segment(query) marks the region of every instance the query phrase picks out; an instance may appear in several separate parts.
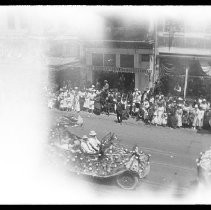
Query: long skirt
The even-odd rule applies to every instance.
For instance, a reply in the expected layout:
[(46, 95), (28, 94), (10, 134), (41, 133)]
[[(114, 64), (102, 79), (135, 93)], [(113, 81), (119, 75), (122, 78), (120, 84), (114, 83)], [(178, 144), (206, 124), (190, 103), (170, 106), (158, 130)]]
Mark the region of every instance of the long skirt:
[(90, 103), (90, 99), (85, 98), (85, 101), (83, 107), (87, 109), (89, 109)]
[(178, 121), (175, 115), (170, 115), (168, 118), (168, 123), (170, 127), (175, 128), (177, 127)]
[(94, 108), (93, 113), (97, 115), (100, 115), (101, 111), (101, 103), (100, 102), (96, 102), (95, 100), (94, 104)]
[(90, 100), (89, 105), (89, 109), (94, 110), (94, 100)]

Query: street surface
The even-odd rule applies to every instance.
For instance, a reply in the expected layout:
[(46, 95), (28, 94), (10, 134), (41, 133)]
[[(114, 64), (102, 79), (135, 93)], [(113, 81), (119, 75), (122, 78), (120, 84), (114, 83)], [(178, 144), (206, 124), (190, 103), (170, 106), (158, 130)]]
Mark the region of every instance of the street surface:
[[(151, 154), (150, 165), (151, 163), (151, 170), (148, 176), (144, 178), (137, 190), (146, 189), (152, 190), (152, 192), (163, 190), (173, 189), (173, 193), (179, 197), (187, 194), (197, 186), (197, 181), (196, 160), (201, 152), (207, 150), (211, 145), (211, 134), (205, 130), (199, 133), (191, 129), (186, 129), (182, 128), (178, 129), (172, 129), (168, 127), (165, 127), (145, 125), (142, 121), (137, 121), (134, 119), (124, 120), (122, 124), (116, 123), (116, 117), (113, 113), (110, 116), (104, 115), (99, 116), (85, 112), (81, 112), (80, 114), (83, 118), (85, 124), (81, 127), (70, 127), (69, 130), (75, 134), (81, 136), (85, 134), (88, 135), (90, 130), (95, 130), (99, 139), (103, 138), (108, 132), (114, 132), (121, 141), (121, 144), (127, 145), (132, 148), (136, 143), (140, 149), (146, 153)], [(114, 185), (98, 181), (87, 179), (82, 180), (89, 183), (99, 194), (104, 195), (108, 194), (118, 187)], [(76, 115), (72, 112), (63, 112), (56, 110), (50, 110), (51, 122), (54, 124), (58, 118), (65, 114), (66, 115)]]

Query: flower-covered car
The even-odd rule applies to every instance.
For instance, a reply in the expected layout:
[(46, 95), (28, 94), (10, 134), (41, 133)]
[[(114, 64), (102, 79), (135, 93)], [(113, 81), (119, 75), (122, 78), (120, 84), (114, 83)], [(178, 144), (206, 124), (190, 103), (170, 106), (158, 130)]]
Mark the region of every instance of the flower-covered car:
[(197, 170), (198, 178), (200, 182), (203, 182), (207, 184), (211, 184), (211, 149), (200, 153), (200, 157), (197, 159), (196, 160), (197, 166)]
[(150, 166), (149, 161), (150, 155), (146, 154), (138, 149), (137, 145), (133, 149), (129, 149), (119, 143), (117, 138), (115, 134), (109, 133), (101, 140), (101, 144), (99, 153), (95, 154), (87, 154), (83, 152), (80, 148), (80, 137), (72, 134), (73, 141), (77, 142), (76, 146), (70, 148), (67, 143), (61, 144), (60, 142), (52, 144), (60, 156), (62, 155), (64, 159), (68, 162), (67, 166), (69, 171), (84, 175), (101, 178), (114, 178), (117, 184), (124, 189), (134, 189), (142, 178), (146, 177), (150, 170)]

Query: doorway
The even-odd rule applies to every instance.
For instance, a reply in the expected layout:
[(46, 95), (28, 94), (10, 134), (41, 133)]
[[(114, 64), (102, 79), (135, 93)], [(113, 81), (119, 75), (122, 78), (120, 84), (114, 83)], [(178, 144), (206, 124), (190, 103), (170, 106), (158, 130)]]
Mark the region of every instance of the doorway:
[(133, 73), (118, 72), (106, 71), (93, 71), (93, 84), (96, 84), (98, 80), (102, 88), (105, 79), (106, 80), (107, 80), (111, 89), (117, 89), (120, 91), (128, 92), (129, 91), (134, 90), (135, 86), (135, 74)]

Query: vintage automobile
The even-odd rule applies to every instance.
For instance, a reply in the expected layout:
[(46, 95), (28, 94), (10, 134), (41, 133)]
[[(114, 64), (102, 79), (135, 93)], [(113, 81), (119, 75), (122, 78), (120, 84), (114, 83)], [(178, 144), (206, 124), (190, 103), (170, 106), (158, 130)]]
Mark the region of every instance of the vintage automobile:
[(68, 163), (66, 165), (69, 171), (79, 174), (84, 175), (90, 176), (96, 178), (100, 178), (104, 179), (107, 178), (111, 178), (115, 180), (118, 186), (124, 189), (134, 189), (138, 184), (141, 179), (147, 176), (150, 171), (150, 162), (149, 164), (150, 155), (138, 150), (138, 148), (136, 145), (133, 149), (129, 149), (124, 146), (120, 144), (115, 134), (109, 133), (101, 140), (101, 144), (100, 151), (96, 154), (86, 154), (80, 150), (80, 143), (79, 143), (81, 138), (75, 135), (71, 137), (74, 139), (72, 140), (78, 143), (78, 144), (74, 145), (66, 143), (67, 144), (62, 144), (58, 142), (51, 145), (56, 149), (56, 150), (59, 155)]
[(201, 183), (207, 184), (211, 184), (211, 147), (210, 150), (204, 151), (206, 152), (201, 152), (199, 157), (200, 158), (196, 159), (197, 167), (197, 171), (198, 181)]

